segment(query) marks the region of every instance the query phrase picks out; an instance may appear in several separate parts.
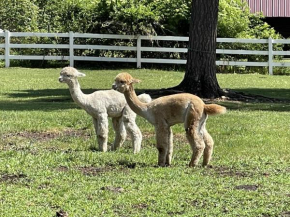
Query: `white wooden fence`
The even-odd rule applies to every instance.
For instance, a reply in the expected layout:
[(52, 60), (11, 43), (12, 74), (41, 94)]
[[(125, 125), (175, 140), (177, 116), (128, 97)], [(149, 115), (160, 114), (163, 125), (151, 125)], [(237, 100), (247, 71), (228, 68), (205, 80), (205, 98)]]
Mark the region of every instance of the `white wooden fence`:
[[(176, 41), (181, 41), (186, 42), (190, 39), (187, 37), (163, 36), (157, 36), (125, 35), (101, 34), (87, 34), (70, 32), (68, 33), (40, 33), (18, 32), (12, 32), (6, 31), (4, 32), (0, 32), (0, 39), (5, 37), (5, 42), (0, 44), (0, 48), (5, 50), (4, 55), (0, 55), (0, 60), (4, 58), (6, 67), (10, 67), (10, 60), (65, 60), (69, 61), (71, 67), (74, 65), (74, 61), (98, 61), (121, 62), (133, 62), (137, 63), (137, 67), (140, 68), (142, 63), (155, 63), (186, 64), (186, 59), (162, 59), (142, 58), (142, 52), (146, 51), (153, 52), (163, 52), (186, 53), (188, 49), (184, 48), (152, 47), (142, 47), (141, 40)], [(222, 38), (217, 38), (217, 43), (223, 42), (230, 43), (249, 43), (268, 44), (268, 51), (252, 50), (241, 50), (219, 49), (215, 50), (217, 54), (229, 54), (233, 55), (237, 54), (241, 55), (264, 55), (269, 57), (267, 62), (226, 61), (220, 60), (216, 61), (216, 65), (245, 66), (261, 66), (269, 68), (269, 74), (273, 75), (273, 67), (290, 67), (290, 62), (285, 62), (273, 60), (273, 55), (290, 55), (290, 51), (273, 51), (273, 44), (279, 43), (280, 44), (290, 44), (290, 40), (258, 39), (244, 39)], [(106, 50), (129, 51), (136, 51), (136, 58), (119, 58), (109, 57), (75, 56), (74, 51), (75, 49)], [(45, 55), (41, 56), (25, 55), (10, 55), (10, 48), (26, 49), (24, 48), (37, 49), (69, 49), (69, 56), (55, 56)], [(114, 39), (137, 40), (136, 46), (116, 46), (100, 45), (78, 44), (74, 44), (76, 38)], [(10, 37), (38, 37), (61, 38), (68, 38), (69, 44), (14, 44), (10, 42)]]

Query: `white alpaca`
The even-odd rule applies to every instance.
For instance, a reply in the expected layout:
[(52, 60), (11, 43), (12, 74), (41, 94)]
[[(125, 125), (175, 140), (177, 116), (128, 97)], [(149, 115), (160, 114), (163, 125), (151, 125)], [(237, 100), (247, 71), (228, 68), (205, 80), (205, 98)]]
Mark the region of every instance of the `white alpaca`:
[(158, 98), (148, 103), (141, 102), (137, 97), (132, 84), (140, 82), (138, 79), (134, 79), (129, 73), (120, 73), (115, 79), (115, 83), (113, 84), (113, 88), (123, 93), (124, 93), (127, 102), (131, 109), (139, 115), (148, 120), (155, 128), (157, 144), (157, 148), (159, 153), (158, 158), (158, 165), (163, 166), (170, 165), (173, 151), (173, 135), (170, 127), (178, 123), (184, 123), (185, 132), (192, 149), (192, 157), (189, 166), (193, 167), (197, 165), (200, 158), (204, 151), (203, 166), (207, 166), (211, 158), (213, 150), (213, 139), (207, 131), (205, 126), (208, 115), (222, 114), (226, 112), (226, 108), (215, 104), (206, 105), (200, 98), (195, 95), (184, 93), (166, 96)]
[[(72, 67), (64, 67), (60, 73), (59, 82), (67, 83), (72, 97), (74, 101), (90, 115), (92, 116), (95, 130), (99, 146), (99, 150), (105, 152), (107, 151), (108, 130), (108, 117), (112, 118), (113, 127), (115, 132), (115, 140), (112, 149), (114, 150), (121, 147), (126, 138), (126, 129), (132, 139), (133, 149), (134, 153), (138, 153), (141, 148), (142, 134), (135, 122), (136, 114), (130, 109), (125, 100), (124, 95), (114, 90), (110, 90), (96, 91), (90, 94), (84, 94), (81, 90), (77, 77), (83, 77), (85, 74)], [(146, 94), (140, 94), (140, 99), (145, 102), (151, 102), (151, 97)]]

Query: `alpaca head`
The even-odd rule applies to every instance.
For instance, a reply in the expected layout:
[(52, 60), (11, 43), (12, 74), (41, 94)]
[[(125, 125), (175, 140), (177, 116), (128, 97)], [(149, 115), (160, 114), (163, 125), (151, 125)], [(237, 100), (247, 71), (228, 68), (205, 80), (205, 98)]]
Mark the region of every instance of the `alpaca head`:
[(59, 82), (64, 83), (70, 83), (78, 77), (84, 77), (85, 75), (85, 74), (80, 72), (76, 69), (72, 67), (66, 67), (62, 69), (60, 73)]
[(140, 81), (141, 80), (135, 79), (128, 73), (121, 73), (116, 76), (114, 84), (112, 86), (113, 89), (118, 91), (122, 93), (129, 90), (133, 83), (139, 83)]

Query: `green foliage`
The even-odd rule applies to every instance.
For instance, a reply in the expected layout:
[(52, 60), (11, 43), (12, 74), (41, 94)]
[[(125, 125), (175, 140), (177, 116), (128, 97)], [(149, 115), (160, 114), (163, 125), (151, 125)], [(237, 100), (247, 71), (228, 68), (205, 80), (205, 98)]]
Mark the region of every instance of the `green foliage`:
[[(144, 35), (177, 35), (188, 36), (191, 4), (191, 0), (117, 0), (65, 0), (61, 1), (57, 0), (32, 0), (34, 1), (22, 0), (19, 1), (11, 0), (6, 1), (0, 1), (0, 28), (12, 31), (16, 31), (63, 32), (68, 32), (70, 31), (84, 33), (117, 34), (135, 35), (139, 34)], [(217, 37), (244, 38), (259, 38), (264, 39), (270, 37), (274, 39), (281, 38), (269, 25), (262, 20), (263, 16), (260, 14), (251, 14), (244, 0), (220, 0), (219, 9), (218, 26)], [(137, 53), (130, 51), (123, 51), (77, 50), (75, 55), (81, 55), (107, 57), (122, 57), (135, 58)], [(13, 49), (12, 54), (42, 55), (51, 54), (63, 56), (67, 55), (68, 50), (60, 49)], [(118, 40), (76, 39), (75, 44), (79, 43), (105, 45), (118, 45), (129, 46), (134, 45), (132, 41), (124, 40)], [(232, 49), (267, 50), (267, 45), (263, 44), (234, 44), (220, 43), (217, 48)], [(68, 39), (62, 38), (42, 39), (22, 38), (20, 39), (12, 39), (12, 43), (65, 43)], [(220, 55), (219, 59), (237, 61), (241, 60), (256, 61), (265, 61), (267, 56), (241, 55)], [(187, 47), (187, 43), (167, 41), (159, 42), (144, 41), (145, 46), (158, 46), (182, 48)], [(148, 58), (186, 58), (186, 54), (160, 53), (142, 52), (143, 57)], [(25, 62), (14, 61), (19, 64), (27, 63), (32, 66), (36, 61), (23, 61)], [(275, 45), (274, 50), (282, 50), (282, 45)], [(232, 67), (222, 67), (230, 72)], [(252, 69), (246, 68), (246, 72)]]
[(0, 3), (0, 28), (2, 29), (11, 31), (16, 32), (38, 31), (38, 7), (34, 4), (36, 0), (1, 0)]
[[(258, 13), (256, 14), (251, 14), (249, 9), (245, 1), (239, 0), (231, 1), (233, 0), (220, 0), (219, 13), (218, 37), (241, 38), (252, 39), (269, 39), (267, 38), (277, 39), (282, 38), (280, 34), (276, 33), (274, 29), (269, 26), (268, 24), (263, 21), (263, 15)], [(221, 49), (246, 50), (268, 50), (268, 44), (258, 44), (224, 43), (220, 43), (216, 46)], [(217, 57), (223, 60), (234, 61), (264, 62), (266, 62), (269, 56), (261, 55), (220, 55)], [(223, 66), (218, 68), (219, 71), (234, 72), (240, 72), (247, 73), (253, 70), (253, 67), (243, 67), (239, 68), (230, 66)], [(269, 70), (265, 67), (256, 67), (254, 70), (257, 72), (265, 74)], [(276, 74), (281, 74), (290, 73), (284, 68), (276, 68), (275, 71)], [(279, 51), (283, 50), (283, 45), (279, 44), (275, 44), (273, 48), (274, 50)], [(281, 60), (281, 56), (273, 58)]]
[(158, 24), (160, 25), (155, 25), (156, 27), (156, 32), (160, 35), (179, 35), (183, 36), (188, 35), (189, 28), (190, 12), (191, 0), (175, 0), (177, 1), (168, 0), (164, 1), (160, 0), (155, 0), (157, 1), (152, 1), (149, 5), (154, 13), (158, 18)]
[[(140, 1), (132, 0), (113, 1), (105, 0), (96, 0), (92, 1), (88, 0), (65, 0), (61, 1), (53, 0), (48, 1), (44, 0), (35, 0), (31, 1), (25, 0), (9, 0), (0, 2), (0, 10), (1, 28), (11, 31), (30, 31), (53, 32), (65, 32), (72, 31), (76, 32), (93, 33), (135, 34), (160, 35), (188, 35), (191, 0), (158, 0), (154, 1), (150, 0), (144, 0)], [(240, 0), (221, 0), (219, 8), (218, 37), (256, 37), (260, 38), (271, 37), (278, 37), (272, 29), (261, 20), (262, 16), (250, 14), (249, 10), (244, 1)]]
[(248, 17), (249, 17), (250, 13), (249, 10), (246, 5), (245, 1), (239, 0), (234, 1), (230, 0), (221, 0), (219, 5), (218, 26), (218, 32), (217, 37), (226, 38), (236, 38), (240, 32), (242, 32), (249, 27), (250, 23), (251, 23)]

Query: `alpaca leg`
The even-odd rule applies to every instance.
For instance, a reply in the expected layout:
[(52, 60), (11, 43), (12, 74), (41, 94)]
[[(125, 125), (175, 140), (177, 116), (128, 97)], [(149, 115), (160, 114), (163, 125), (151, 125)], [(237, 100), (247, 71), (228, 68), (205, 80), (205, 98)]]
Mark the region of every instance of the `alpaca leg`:
[(169, 138), (168, 149), (166, 157), (166, 165), (169, 165), (167, 166), (171, 165), (171, 161), (173, 152), (173, 134), (171, 129), (169, 129)]
[(195, 167), (198, 163), (201, 156), (205, 148), (205, 143), (203, 139), (202, 130), (206, 120), (207, 116), (204, 114), (201, 116), (191, 107), (186, 116), (185, 123), (185, 127), (186, 135), (187, 139), (191, 146), (192, 150), (192, 156), (191, 160), (189, 164), (190, 167)]
[(108, 132), (108, 122), (107, 115), (105, 114), (103, 115), (98, 117), (98, 119), (93, 118), (93, 121), (96, 133), (97, 134), (97, 138), (99, 146), (99, 151), (106, 152), (107, 150)]
[(185, 119), (184, 125), (186, 133), (186, 136), (191, 146), (192, 150), (192, 155), (191, 160), (189, 164), (190, 167), (194, 167), (198, 164), (199, 160), (202, 155), (205, 148), (205, 144), (203, 136), (203, 132), (202, 130), (208, 116), (204, 113), (199, 112), (201, 111), (196, 110), (193, 105), (190, 105), (190, 107), (188, 107), (187, 113)]
[(118, 117), (120, 118), (112, 118), (113, 128), (115, 132), (115, 139), (112, 150), (115, 150), (122, 146), (126, 138), (126, 131), (124, 125), (123, 121), (122, 123), (122, 118)]
[(205, 127), (204, 125), (203, 136), (205, 144), (205, 147), (203, 159), (203, 166), (207, 166), (209, 163), (210, 162), (213, 151), (213, 148), (214, 142), (211, 136), (207, 131)]
[[(171, 153), (170, 155), (166, 155), (168, 154), (170, 132), (170, 128), (167, 126), (163, 126), (157, 125), (156, 127), (155, 125), (156, 139), (158, 152), (158, 165), (162, 167), (166, 166), (166, 157), (169, 160), (169, 156), (171, 159)], [(170, 162), (168, 160), (168, 162), (169, 164)]]
[(140, 130), (135, 121), (136, 117), (136, 114), (131, 110), (129, 108), (125, 108), (123, 114), (123, 121), (126, 129), (130, 136), (132, 141), (133, 151), (134, 154), (139, 153), (141, 149), (142, 135), (141, 131)]
[(197, 129), (199, 127), (192, 126), (192, 128), (186, 131), (186, 135), (189, 142), (191, 146), (192, 150), (192, 156), (191, 160), (189, 164), (190, 167), (195, 167), (198, 163), (201, 156), (205, 148), (205, 144), (203, 140), (203, 137)]

